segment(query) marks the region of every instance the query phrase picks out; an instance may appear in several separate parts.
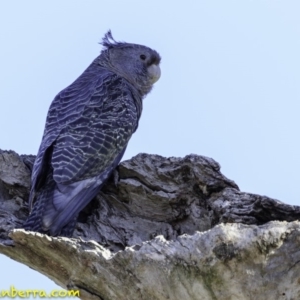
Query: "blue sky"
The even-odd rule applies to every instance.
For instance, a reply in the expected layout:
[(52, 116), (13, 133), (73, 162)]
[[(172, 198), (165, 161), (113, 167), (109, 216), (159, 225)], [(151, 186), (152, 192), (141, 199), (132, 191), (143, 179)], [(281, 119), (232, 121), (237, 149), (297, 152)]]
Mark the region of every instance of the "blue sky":
[[(0, 1), (0, 34), (1, 38), (0, 73), (0, 124), (1, 132), (0, 149), (11, 149), (20, 154), (36, 154), (40, 143), (47, 111), (52, 100), (57, 93), (75, 80), (99, 53), (101, 48), (98, 43), (107, 30), (111, 29), (115, 39), (146, 45), (157, 50), (162, 56), (162, 76), (152, 92), (144, 101), (144, 109), (138, 130), (130, 142), (124, 160), (142, 152), (181, 157), (191, 153), (212, 157), (221, 164), (223, 174), (237, 183), (242, 191), (265, 195), (298, 206), (300, 197), (299, 183), (300, 153), (299, 133), (300, 89), (300, 34), (299, 1), (253, 1), (160, 1), (154, 0), (149, 3), (138, 1), (80, 1), (76, 0), (24, 1)], [(38, 288), (49, 290), (56, 285), (38, 273), (33, 280), (33, 271), (0, 255), (1, 266), (6, 268), (8, 275), (0, 272), (0, 290), (12, 284), (20, 288)]]

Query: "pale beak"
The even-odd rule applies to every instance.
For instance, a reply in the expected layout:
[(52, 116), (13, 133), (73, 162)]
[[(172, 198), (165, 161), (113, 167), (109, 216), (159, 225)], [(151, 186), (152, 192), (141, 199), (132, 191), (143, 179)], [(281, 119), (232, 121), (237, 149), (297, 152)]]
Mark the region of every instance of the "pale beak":
[(158, 65), (153, 64), (148, 67), (148, 71), (150, 75), (152, 82), (153, 83), (154, 83), (159, 80), (159, 79), (161, 75), (161, 71), (159, 65)]

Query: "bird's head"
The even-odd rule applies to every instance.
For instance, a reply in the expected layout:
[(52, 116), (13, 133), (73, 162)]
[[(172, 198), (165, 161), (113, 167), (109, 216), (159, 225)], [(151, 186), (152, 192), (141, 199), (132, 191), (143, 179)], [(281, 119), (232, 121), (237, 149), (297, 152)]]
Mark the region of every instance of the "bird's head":
[(104, 59), (106, 65), (113, 71), (127, 80), (138, 89), (143, 96), (150, 92), (154, 84), (160, 77), (161, 73), (159, 64), (161, 59), (160, 55), (154, 50), (145, 46), (122, 42), (116, 42), (112, 36), (111, 31), (108, 31), (105, 35), (101, 43), (104, 47), (100, 56)]

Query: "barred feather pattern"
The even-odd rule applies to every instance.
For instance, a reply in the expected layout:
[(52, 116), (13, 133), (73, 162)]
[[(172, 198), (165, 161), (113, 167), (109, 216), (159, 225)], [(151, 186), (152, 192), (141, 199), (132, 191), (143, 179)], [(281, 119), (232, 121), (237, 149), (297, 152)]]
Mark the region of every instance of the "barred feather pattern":
[(72, 84), (56, 96), (50, 107), (47, 118), (42, 142), (34, 164), (32, 175), (32, 185), (30, 195), (30, 205), (34, 204), (32, 212), (24, 225), (25, 229), (49, 234), (54, 236), (59, 235), (71, 236), (75, 225), (78, 213), (86, 206), (99, 191), (101, 187), (121, 159), (130, 138), (137, 128), (142, 109), (142, 98), (132, 85), (123, 78), (93, 62), (89, 68)]

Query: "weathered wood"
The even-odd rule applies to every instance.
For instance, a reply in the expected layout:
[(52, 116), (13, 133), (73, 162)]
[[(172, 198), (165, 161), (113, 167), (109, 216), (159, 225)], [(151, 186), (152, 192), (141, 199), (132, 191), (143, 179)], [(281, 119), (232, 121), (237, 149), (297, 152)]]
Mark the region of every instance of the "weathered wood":
[[(300, 290), (298, 286), (300, 253), (300, 224), (296, 221), (300, 216), (300, 208), (263, 196), (240, 192), (236, 184), (221, 174), (219, 164), (210, 158), (191, 154), (183, 158), (166, 158), (156, 155), (140, 154), (120, 164), (116, 171), (115, 177), (110, 179), (99, 194), (80, 215), (73, 239), (59, 238), (12, 229), (19, 228), (28, 215), (27, 202), (30, 183), (30, 174), (34, 156), (20, 156), (12, 151), (0, 151), (0, 252), (41, 272), (65, 288), (79, 288), (82, 293), (81, 299), (266, 299), (278, 299), (285, 293), (291, 293), (285, 299), (300, 298)], [(278, 220), (291, 222), (268, 222)], [(252, 286), (247, 280), (253, 281)]]

